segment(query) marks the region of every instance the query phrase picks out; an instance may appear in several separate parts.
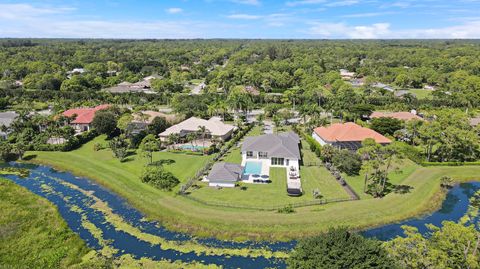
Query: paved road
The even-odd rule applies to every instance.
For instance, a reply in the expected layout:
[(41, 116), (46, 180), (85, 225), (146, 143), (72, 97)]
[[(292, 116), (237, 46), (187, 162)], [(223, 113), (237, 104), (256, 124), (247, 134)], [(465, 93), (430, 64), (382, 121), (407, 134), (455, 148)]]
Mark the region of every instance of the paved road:
[(205, 87), (207, 85), (203, 82), (199, 84), (194, 87), (191, 92), (192, 94), (197, 95), (201, 94), (201, 92)]

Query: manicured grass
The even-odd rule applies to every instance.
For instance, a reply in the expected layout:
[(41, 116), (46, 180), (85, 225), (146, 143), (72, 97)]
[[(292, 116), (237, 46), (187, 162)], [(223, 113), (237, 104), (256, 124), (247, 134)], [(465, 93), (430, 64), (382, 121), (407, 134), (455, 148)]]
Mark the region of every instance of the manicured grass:
[[(59, 163), (68, 162), (72, 162), (71, 157), (73, 157), (79, 162), (78, 166), (85, 170), (89, 171), (91, 166), (91, 162), (97, 162), (101, 169), (106, 172), (113, 171), (123, 173), (131, 180), (139, 180), (139, 176), (148, 162), (148, 160), (139, 154), (133, 154), (125, 159), (127, 160), (123, 163), (114, 157), (110, 149), (105, 149), (97, 151), (92, 150), (95, 143), (106, 145), (105, 136), (99, 136), (79, 149), (73, 152), (57, 153), (59, 152), (33, 152), (30, 154), (41, 156), (41, 158), (54, 160)], [(173, 173), (181, 182), (185, 182), (191, 177), (195, 175), (198, 170), (200, 170), (212, 156), (191, 155), (184, 153), (160, 152), (154, 152), (153, 157), (153, 162), (162, 160), (171, 162), (173, 163), (164, 165), (165, 169)]]
[[(393, 161), (392, 167), (388, 176), (390, 183), (395, 184), (402, 184), (405, 179), (407, 178), (420, 167), (409, 159), (397, 159)], [(343, 175), (348, 184), (349, 184), (360, 197), (360, 199), (374, 199), (371, 195), (364, 193), (364, 181), (365, 179), (364, 174), (360, 173), (362, 174), (355, 176), (349, 176), (345, 174)]]
[[(241, 146), (239, 143), (239, 147), (235, 146), (230, 149), (230, 153), (228, 153), (223, 157), (221, 161), (240, 164), (242, 160), (241, 155)], [(262, 126), (254, 126), (246, 136), (257, 136), (262, 134)]]
[(201, 188), (192, 191), (191, 196), (206, 202), (217, 204), (223, 204), (233, 206), (241, 206), (255, 208), (263, 208), (268, 209), (274, 207), (281, 207), (290, 204), (315, 201), (312, 194), (314, 189), (319, 189), (324, 198), (348, 198), (348, 196), (342, 188), (331, 176), (325, 168), (317, 167), (312, 167), (302, 168), (301, 173), (302, 187), (304, 191), (304, 195), (299, 197), (291, 197), (287, 195), (286, 188), (286, 172), (285, 168), (277, 168), (270, 168), (270, 178), (273, 182), (269, 184), (241, 184), (247, 189), (235, 188), (227, 188), (217, 189), (209, 187), (206, 183), (200, 184)]
[(89, 250), (79, 236), (72, 232), (57, 211), (55, 206), (48, 201), (9, 181), (4, 179), (0, 179), (0, 206), (1, 210), (0, 219), (0, 268), (68, 268), (73, 265), (81, 262), (83, 257)]
[(300, 171), (302, 183), (302, 187), (304, 191), (304, 197), (308, 197), (309, 200), (313, 200), (313, 191), (317, 189), (321, 192), (322, 198), (331, 199), (336, 199), (349, 198), (349, 196), (343, 188), (328, 171), (325, 167), (321, 166), (314, 166), (310, 167), (301, 167)]
[[(191, 196), (206, 202), (217, 204), (224, 204), (232, 206), (240, 206), (256, 208), (268, 208), (284, 206), (293, 203), (299, 203), (303, 202), (314, 201), (313, 195), (313, 191), (317, 189), (321, 192), (323, 198), (329, 199), (344, 198), (348, 198), (348, 195), (341, 186), (323, 166), (318, 166), (300, 167), (302, 186), (304, 195), (300, 197), (291, 197), (286, 194), (286, 172), (284, 168), (270, 168), (270, 174), (271, 184), (242, 184), (248, 189), (242, 190), (239, 188), (225, 188), (221, 189), (209, 188), (207, 183), (200, 184), (201, 188), (196, 190), (192, 191)], [(306, 142), (302, 140), (302, 148), (301, 150), (304, 161), (310, 163), (314, 162), (320, 164), (321, 162), (315, 154), (311, 152)], [(240, 148), (235, 148), (224, 159), (225, 162), (241, 163), (241, 159)], [(247, 135), (251, 136), (259, 134), (261, 129), (256, 127)]]
[[(392, 193), (381, 199), (368, 199), (315, 206), (296, 208), (294, 214), (282, 214), (275, 211), (266, 211), (248, 210), (206, 206), (186, 198), (156, 189), (146, 184), (141, 183), (138, 179), (140, 168), (133, 169), (131, 163), (120, 163), (107, 151), (105, 156), (91, 150), (92, 142), (75, 151), (66, 153), (54, 152), (35, 152), (38, 156), (33, 161), (48, 164), (61, 169), (70, 171), (81, 176), (86, 176), (109, 188), (127, 199), (131, 204), (145, 213), (148, 218), (160, 220), (167, 228), (193, 233), (199, 236), (213, 236), (224, 238), (241, 240), (246, 239), (272, 239), (276, 240), (293, 239), (318, 233), (334, 226), (345, 225), (358, 229), (401, 220), (434, 210), (439, 205), (442, 198), (439, 180), (442, 176), (450, 176), (456, 180), (480, 180), (480, 167), (476, 166), (460, 167), (432, 167), (418, 168), (401, 182), (414, 188), (408, 194), (398, 194)], [(184, 167), (189, 167), (196, 159), (185, 161)], [(193, 158), (206, 159), (202, 156)]]
[(410, 89), (409, 92), (413, 94), (418, 98), (416, 99), (430, 99), (432, 95), (433, 90), (417, 89)]
[(339, 198), (337, 199), (346, 198), (350, 198), (343, 188), (323, 165), (321, 165), (321, 160), (317, 157), (315, 153), (311, 151), (307, 142), (303, 140), (301, 142), (301, 150), (303, 162), (304, 164), (312, 163), (319, 164), (314, 166), (301, 166), (300, 170), (302, 185), (304, 191), (304, 195), (313, 198), (313, 190), (319, 190), (323, 198), (330, 199)]

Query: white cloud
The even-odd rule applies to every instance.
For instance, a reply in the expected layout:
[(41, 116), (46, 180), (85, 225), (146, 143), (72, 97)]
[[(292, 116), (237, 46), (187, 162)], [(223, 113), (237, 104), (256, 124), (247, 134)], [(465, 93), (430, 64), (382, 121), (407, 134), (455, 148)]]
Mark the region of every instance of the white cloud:
[(0, 4), (0, 19), (5, 19), (12, 20), (43, 16), (47, 15), (60, 14), (67, 13), (75, 10), (74, 8), (68, 7), (37, 7), (27, 4)]
[(183, 10), (184, 9), (174, 7), (166, 9), (166, 12), (172, 14), (177, 14), (183, 12)]
[(232, 0), (232, 2), (240, 4), (249, 5), (253, 5), (257, 6), (261, 5), (260, 1), (258, 0)]
[(466, 22), (464, 24), (440, 28), (422, 28), (412, 29), (392, 30), (390, 23), (379, 23), (368, 25), (348, 25), (344, 23), (313, 23), (308, 32), (312, 38), (332, 38), (367, 39), (450, 39), (475, 39), (480, 38), (480, 18), (479, 20)]
[(292, 6), (306, 5), (317, 4), (321, 4), (326, 2), (326, 0), (300, 0), (298, 1), (290, 1), (285, 3), (287, 4), (285, 5), (294, 7)]
[(234, 19), (251, 20), (256, 20), (262, 18), (262, 16), (246, 14), (232, 14), (225, 17), (228, 17), (226, 18)]
[(358, 18), (375, 17), (388, 15), (395, 14), (395, 12), (369, 12), (371, 13), (366, 12), (368, 13), (363, 13), (349, 14), (343, 15), (340, 17), (347, 18)]
[(310, 29), (310, 33), (314, 36), (322, 38), (340, 38), (363, 39), (371, 39), (380, 38), (384, 37), (390, 33), (390, 24), (386, 23), (379, 23), (370, 25), (352, 26), (347, 25), (343, 23), (315, 23)]
[(357, 0), (345, 0), (343, 1), (337, 1), (325, 4), (325, 6), (332, 7), (336, 7), (349, 6), (354, 5), (359, 3), (359, 1)]

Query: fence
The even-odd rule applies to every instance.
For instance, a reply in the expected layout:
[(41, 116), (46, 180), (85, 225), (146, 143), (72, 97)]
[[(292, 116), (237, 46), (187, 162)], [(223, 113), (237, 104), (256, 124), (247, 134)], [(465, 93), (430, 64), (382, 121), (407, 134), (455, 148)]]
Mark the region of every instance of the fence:
[(195, 197), (189, 196), (191, 195), (182, 194), (182, 197), (186, 198), (206, 206), (221, 207), (227, 208), (244, 209), (248, 210), (269, 211), (273, 211), (285, 208), (285, 207), (290, 206), (294, 208), (297, 208), (310, 206), (326, 204), (331, 203), (343, 202), (357, 200), (351, 197), (349, 198), (321, 199), (318, 200), (287, 204), (268, 206), (264, 206), (260, 207), (239, 205), (227, 203), (222, 203), (206, 201)]
[(205, 164), (203, 168), (198, 171), (197, 172), (194, 177), (190, 178), (185, 184), (180, 187), (179, 194), (185, 194), (187, 190), (197, 182), (204, 174), (210, 170), (214, 163), (220, 159), (239, 141), (253, 128), (253, 124), (249, 124), (246, 129), (239, 131), (237, 135), (224, 145), (226, 146), (221, 149), (219, 153), (218, 153), (209, 161)]
[(324, 165), (320, 162), (304, 162), (303, 165), (304, 166), (308, 167), (315, 166), (319, 166)]

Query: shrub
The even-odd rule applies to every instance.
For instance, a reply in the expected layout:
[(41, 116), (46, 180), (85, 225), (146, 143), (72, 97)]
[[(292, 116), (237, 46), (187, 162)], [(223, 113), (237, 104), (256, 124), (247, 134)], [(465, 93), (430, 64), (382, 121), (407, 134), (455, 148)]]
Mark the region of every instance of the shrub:
[(288, 205), (284, 207), (277, 210), (278, 213), (289, 214), (294, 213), (295, 211), (292, 205)]
[(297, 245), (287, 261), (288, 268), (326, 268), (330, 269), (343, 268), (398, 268), (395, 262), (382, 247), (379, 241), (371, 239), (367, 239), (356, 233), (349, 232), (346, 228), (330, 229), (327, 233), (317, 236), (301, 240)]
[(358, 175), (362, 165), (362, 162), (360, 157), (357, 153), (346, 150), (340, 150), (335, 153), (333, 157), (333, 162), (338, 170), (345, 173), (350, 176), (354, 175)]
[(400, 120), (393, 118), (386, 117), (383, 117), (379, 118), (375, 118), (371, 120), (371, 128), (376, 131), (384, 135), (393, 135), (396, 131), (401, 129), (403, 128), (403, 124)]
[(101, 134), (105, 134), (110, 136), (116, 131), (117, 125), (117, 120), (115, 114), (109, 111), (108, 111), (101, 110), (96, 112), (93, 120), (92, 123), (93, 129), (94, 127), (96, 131)]
[(141, 181), (149, 184), (157, 188), (170, 191), (181, 182), (171, 173), (159, 166), (147, 166), (141, 176)]

